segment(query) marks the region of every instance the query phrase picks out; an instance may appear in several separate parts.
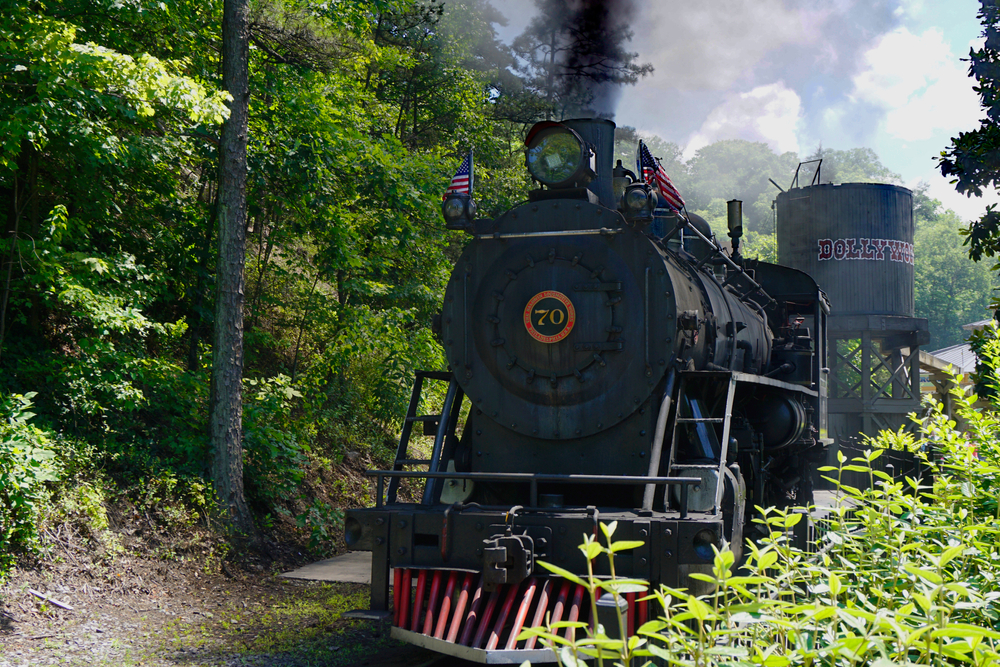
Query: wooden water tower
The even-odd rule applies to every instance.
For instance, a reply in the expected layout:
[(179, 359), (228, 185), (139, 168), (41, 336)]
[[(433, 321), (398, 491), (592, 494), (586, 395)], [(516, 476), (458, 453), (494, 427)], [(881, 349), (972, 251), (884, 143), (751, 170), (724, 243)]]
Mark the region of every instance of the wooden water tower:
[(829, 296), (832, 307), (829, 323), (829, 433), (840, 445), (861, 434), (874, 436), (883, 429), (896, 430), (907, 422), (907, 413), (920, 411), (919, 346), (929, 343), (927, 319), (914, 317), (914, 228), (911, 190), (894, 185), (863, 183), (825, 184), (791, 189), (778, 195), (776, 202), (778, 262), (808, 272)]

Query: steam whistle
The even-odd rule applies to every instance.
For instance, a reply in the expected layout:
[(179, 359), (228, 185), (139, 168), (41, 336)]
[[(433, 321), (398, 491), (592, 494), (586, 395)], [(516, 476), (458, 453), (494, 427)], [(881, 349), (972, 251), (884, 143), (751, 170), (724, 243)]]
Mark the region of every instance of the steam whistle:
[(743, 236), (742, 213), (742, 200), (734, 200), (727, 201), (727, 223), (729, 231), (728, 236), (732, 239), (733, 259), (740, 259), (739, 246), (740, 240)]

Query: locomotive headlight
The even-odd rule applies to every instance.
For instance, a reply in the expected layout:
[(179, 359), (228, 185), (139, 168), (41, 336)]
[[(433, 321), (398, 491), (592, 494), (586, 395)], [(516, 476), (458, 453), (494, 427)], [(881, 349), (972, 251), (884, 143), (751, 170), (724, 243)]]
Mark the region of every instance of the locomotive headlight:
[(627, 219), (631, 221), (642, 220), (651, 220), (653, 210), (656, 206), (658, 201), (656, 193), (646, 183), (634, 183), (627, 186), (621, 200), (620, 208)]
[(553, 188), (571, 187), (575, 185), (584, 185), (592, 180), (595, 175), (590, 164), (591, 150), (584, 140), (572, 129), (559, 123), (545, 122), (536, 124), (529, 132), (526, 141), (527, 148), (526, 163), (529, 172), (536, 181)]
[(470, 229), (477, 211), (477, 205), (468, 193), (449, 193), (442, 204), (442, 212), (448, 229), (466, 230)]
[(649, 195), (641, 188), (634, 188), (625, 193), (625, 203), (628, 208), (633, 211), (639, 211), (649, 207)]

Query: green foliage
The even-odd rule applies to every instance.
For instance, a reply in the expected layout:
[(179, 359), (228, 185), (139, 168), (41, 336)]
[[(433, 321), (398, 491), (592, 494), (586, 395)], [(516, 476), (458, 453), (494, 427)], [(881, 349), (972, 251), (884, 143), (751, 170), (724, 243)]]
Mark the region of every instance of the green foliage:
[[(740, 199), (744, 202), (745, 230), (764, 233), (773, 231), (771, 202), (777, 191), (768, 179), (772, 178), (780, 183), (790, 180), (799, 161), (798, 156), (793, 153), (775, 154), (765, 143), (740, 140), (722, 140), (699, 149), (687, 163), (688, 176), (677, 183), (687, 203), (688, 209), (698, 213), (710, 207), (714, 197), (723, 200)], [(686, 180), (687, 187), (681, 187)]]
[[(979, 95), (982, 108), (980, 127), (970, 131), (962, 132), (952, 139), (952, 144), (940, 154), (939, 167), (943, 176), (952, 178), (952, 183), (960, 194), (981, 197), (985, 189), (1000, 187), (1000, 118), (1000, 79), (997, 68), (1000, 57), (1000, 6), (991, 0), (981, 0), (978, 16), (983, 27), (984, 42), (979, 48), (969, 48), (969, 75), (975, 79), (974, 89)], [(984, 257), (995, 257), (1000, 249), (1000, 214), (995, 205), (989, 205), (979, 220), (973, 221), (966, 231), (970, 257), (977, 261)]]
[(111, 528), (107, 511), (110, 501), (108, 493), (109, 486), (102, 476), (88, 481), (78, 479), (68, 480), (59, 489), (46, 508), (45, 524), (50, 528), (65, 523), (73, 525), (79, 534), (88, 541), (95, 552), (105, 557), (113, 558), (123, 553), (124, 549), (119, 537)]
[[(0, 390), (10, 393), (38, 390), (36, 422), (59, 432), (79, 455), (66, 458), (75, 479), (100, 466), (111, 484), (169, 526), (212, 515), (204, 500), (210, 462), (207, 428), (214, 252), (215, 135), (228, 96), (217, 85), (220, 2), (118, 3), (111, 0), (58, 0), (44, 5), (17, 7), (0, 18), (0, 62), (5, 63), (0, 103), (5, 138), (0, 147), (0, 281)], [(455, 167), (450, 158), (477, 144), (477, 175), (491, 186), (483, 204), (500, 210), (523, 197), (525, 182), (516, 149), (519, 129), (486, 113), (496, 81), (481, 49), (497, 48), (490, 5), (469, 1), (477, 16), (446, 15), (409, 0), (374, 2), (347, 0), (324, 7), (302, 2), (260, 3), (254, 7), (250, 155), (245, 414), (246, 487), (251, 505), (264, 515), (296, 501), (311, 459), (338, 460), (345, 448), (382, 448), (400, 420), (412, 369), (444, 366), (428, 328), (440, 298), (457, 237), (439, 225), (439, 197)], [(322, 542), (335, 530), (337, 511), (309, 497), (305, 529)], [(66, 520), (87, 515), (87, 492), (60, 486)]]
[[(868, 473), (872, 486), (862, 489), (839, 485), (843, 498), (821, 522), (818, 549), (807, 553), (793, 546), (788, 532), (806, 516), (796, 511), (762, 510), (769, 536), (747, 545), (748, 557), (739, 570), (729, 547), (716, 552), (711, 574), (691, 574), (712, 589), (702, 597), (665, 587), (648, 593), (662, 613), (622, 640), (624, 624), (615, 629), (575, 624), (587, 635), (572, 641), (556, 634), (557, 627), (526, 629), (522, 636), (536, 635), (555, 650), (562, 665), (578, 666), (581, 659), (597, 657), (597, 664), (641, 665), (653, 658), (667, 664), (708, 666), (717, 665), (988, 665), (1000, 660), (1000, 577), (998, 485), (1000, 481), (1000, 423), (994, 413), (977, 410), (975, 399), (955, 388), (954, 400), (969, 430), (959, 433), (937, 403), (919, 423), (917, 450), (934, 453), (934, 461), (924, 459), (933, 477), (896, 481), (870, 465), (883, 452), (879, 447), (849, 461), (841, 454), (838, 466), (824, 469), (838, 478), (846, 471)], [(593, 593), (607, 590), (617, 596), (646, 583), (578, 577), (547, 564), (554, 573), (584, 584)], [(588, 558), (606, 557), (632, 545), (612, 542), (614, 525), (604, 526), (607, 548), (588, 537), (581, 548)], [(897, 436), (886, 434), (874, 444), (892, 447)]]
[(969, 346), (977, 358), (976, 371), (972, 375), (978, 396), (995, 400), (1000, 383), (998, 372), (1000, 368), (1000, 328), (996, 320), (991, 319), (983, 329), (972, 332), (969, 337)]
[(855, 148), (847, 150), (833, 150), (821, 146), (804, 159), (809, 161), (823, 159), (821, 164), (806, 165), (800, 170), (799, 181), (800, 185), (811, 184), (817, 167), (820, 171), (819, 183), (901, 183), (901, 177), (883, 165), (875, 151), (870, 148)]
[(48, 434), (30, 423), (33, 394), (0, 396), (0, 580), (5, 576), (17, 553), (38, 548), (38, 528), (41, 518), (45, 496), (44, 483), (58, 481), (62, 471)]
[(0, 60), (6, 64), (4, 74), (5, 92), (0, 98), (0, 105), (15, 112), (0, 120), (0, 130), (4, 139), (0, 147), (0, 171), (14, 171), (25, 140), (38, 150), (67, 141), (82, 155), (89, 151), (91, 160), (114, 162), (128, 158), (130, 147), (118, 133), (115, 121), (122, 118), (142, 122), (165, 110), (181, 114), (191, 123), (220, 123), (229, 112), (224, 103), (230, 98), (224, 91), (210, 91), (200, 82), (183, 74), (184, 62), (165, 61), (144, 53), (132, 56), (93, 42), (80, 43), (77, 39), (79, 26), (37, 12), (22, 3), (6, 12), (0, 24)]
[(990, 311), (991, 296), (995, 287), (995, 279), (988, 264), (970, 260), (961, 232), (961, 221), (953, 211), (941, 211), (940, 202), (930, 198), (920, 189), (914, 192), (915, 203), (915, 309), (919, 316), (928, 318), (928, 324), (931, 335), (931, 350), (961, 343), (965, 337), (962, 325), (986, 318)]
[(343, 527), (344, 512), (316, 499), (305, 511), (296, 517), (296, 525), (300, 528), (309, 530), (309, 548), (318, 554), (329, 550), (339, 537)]
[(740, 251), (743, 256), (747, 258), (751, 258), (770, 263), (778, 263), (777, 250), (777, 241), (775, 235), (750, 231), (745, 234), (740, 246)]
[(264, 508), (291, 496), (303, 480), (306, 460), (308, 433), (301, 433), (306, 425), (292, 420), (290, 414), (292, 403), (302, 394), (291, 385), (288, 376), (280, 375), (264, 380), (244, 379), (244, 477), (248, 499), (261, 503)]

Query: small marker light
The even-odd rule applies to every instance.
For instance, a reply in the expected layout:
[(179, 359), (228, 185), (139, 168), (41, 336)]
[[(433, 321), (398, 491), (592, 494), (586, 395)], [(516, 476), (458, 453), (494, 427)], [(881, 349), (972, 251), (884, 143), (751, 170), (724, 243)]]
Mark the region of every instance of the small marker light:
[(695, 534), (693, 541), (693, 548), (696, 555), (700, 558), (706, 561), (713, 561), (715, 555), (713, 547), (717, 547), (717, 537), (714, 531), (708, 529), (704, 529)]
[(619, 206), (628, 221), (647, 221), (652, 219), (652, 211), (656, 208), (658, 201), (657, 193), (646, 183), (638, 182), (626, 186)]
[(461, 230), (471, 230), (478, 206), (468, 193), (449, 193), (445, 198), (442, 204), (442, 212), (448, 229)]

